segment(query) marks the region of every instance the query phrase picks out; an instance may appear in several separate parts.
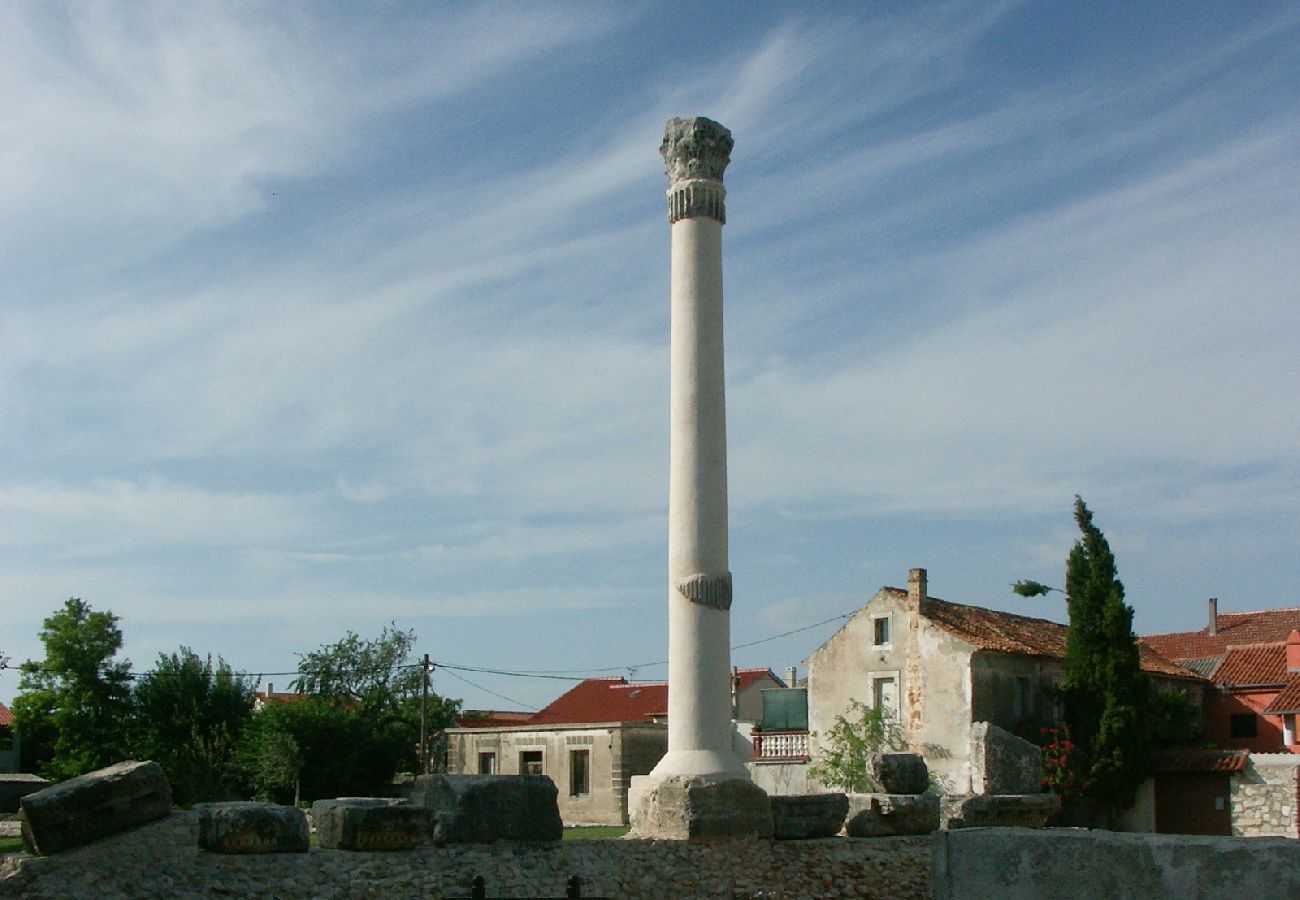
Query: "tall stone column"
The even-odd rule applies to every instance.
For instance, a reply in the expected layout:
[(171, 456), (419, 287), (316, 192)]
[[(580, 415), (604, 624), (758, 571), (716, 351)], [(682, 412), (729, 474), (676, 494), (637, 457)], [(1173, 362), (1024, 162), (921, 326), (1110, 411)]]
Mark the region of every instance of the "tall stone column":
[(669, 680), (667, 753), (649, 775), (632, 778), (628, 799), (633, 833), (643, 838), (708, 839), (733, 836), (770, 837), (773, 833), (772, 809), (767, 795), (750, 780), (746, 767), (732, 748), (730, 642), (731, 577), (728, 560), (728, 545), (721, 232), (725, 217), (725, 192), (722, 181), (733, 144), (729, 130), (707, 118), (669, 119), (661, 149), (669, 179), (668, 202), (671, 230), (671, 354), (669, 529)]
[(669, 673), (668, 752), (651, 775), (717, 775), (748, 777), (744, 766), (732, 750), (729, 643), (732, 587), (728, 561), (728, 527), (723, 333), (722, 228), (725, 221), (725, 192), (722, 179), (734, 143), (729, 130), (708, 118), (670, 119), (661, 148), (669, 181), (668, 205), (671, 228), (671, 371), (669, 522)]

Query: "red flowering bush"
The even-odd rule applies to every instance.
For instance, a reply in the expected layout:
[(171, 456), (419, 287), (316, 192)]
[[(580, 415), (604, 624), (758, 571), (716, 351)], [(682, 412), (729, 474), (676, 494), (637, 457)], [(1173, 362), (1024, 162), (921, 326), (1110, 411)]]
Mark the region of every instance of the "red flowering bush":
[(1040, 728), (1044, 741), (1041, 750), (1044, 788), (1057, 794), (1063, 798), (1082, 795), (1088, 785), (1083, 775), (1083, 763), (1081, 751), (1070, 739), (1068, 728), (1063, 726), (1058, 728)]

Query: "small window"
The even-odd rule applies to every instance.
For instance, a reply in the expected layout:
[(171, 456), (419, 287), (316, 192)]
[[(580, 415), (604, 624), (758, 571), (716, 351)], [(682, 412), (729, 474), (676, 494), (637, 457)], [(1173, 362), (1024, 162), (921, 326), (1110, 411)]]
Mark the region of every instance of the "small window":
[(1230, 738), (1252, 738), (1257, 736), (1257, 716), (1253, 714), (1232, 714), (1230, 718)]
[(590, 750), (583, 749), (570, 751), (570, 796), (582, 796), (590, 793)]
[(495, 774), (497, 770), (496, 752), (480, 752), (478, 755), (478, 774), (484, 775)]
[(544, 774), (544, 760), (543, 751), (539, 750), (535, 751), (523, 751), (520, 753), (519, 774), (534, 775), (540, 775)]
[(874, 619), (874, 645), (881, 646), (890, 644), (890, 618), (887, 616), (883, 616)]

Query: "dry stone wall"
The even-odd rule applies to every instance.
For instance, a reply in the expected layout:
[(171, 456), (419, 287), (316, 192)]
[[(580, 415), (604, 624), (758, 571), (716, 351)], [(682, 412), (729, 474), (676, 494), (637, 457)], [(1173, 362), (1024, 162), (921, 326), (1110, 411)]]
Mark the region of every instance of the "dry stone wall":
[(1300, 796), (1300, 754), (1251, 754), (1245, 769), (1232, 777), (1230, 787), (1233, 835), (1256, 837), (1269, 836), (1300, 837), (1300, 818), (1297, 807)]
[(356, 852), (315, 849), (308, 853), (232, 856), (198, 850), (198, 812), (178, 812), (161, 820), (92, 845), (46, 858), (10, 858), (0, 870), (0, 896), (58, 900), (133, 898), (412, 898), (469, 896), (471, 878), (482, 874), (490, 897), (563, 897), (569, 877), (581, 876), (583, 897), (653, 898), (738, 897), (793, 898), (929, 898), (931, 836), (865, 839), (835, 838), (806, 841), (725, 841), (714, 843), (642, 840), (574, 841), (533, 846), (516, 844), (435, 846), (392, 852)]

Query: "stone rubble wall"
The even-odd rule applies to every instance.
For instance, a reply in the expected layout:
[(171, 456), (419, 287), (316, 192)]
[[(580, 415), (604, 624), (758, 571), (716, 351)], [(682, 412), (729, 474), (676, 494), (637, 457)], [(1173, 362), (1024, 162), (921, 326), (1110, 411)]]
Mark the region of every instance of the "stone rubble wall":
[(1252, 754), (1244, 771), (1236, 774), (1230, 779), (1230, 794), (1232, 834), (1236, 836), (1262, 837), (1267, 836), (1300, 837), (1300, 816), (1297, 809), (1297, 803), (1300, 796), (1300, 754)]
[(0, 868), (0, 897), (60, 900), (131, 898), (347, 898), (468, 897), (472, 877), (483, 875), (489, 897), (564, 897), (567, 880), (576, 873), (583, 879), (582, 896), (621, 898), (761, 897), (770, 898), (926, 898), (930, 896), (931, 836), (862, 839), (836, 838), (805, 841), (725, 841), (714, 843), (642, 840), (577, 840), (546, 845), (430, 846), (408, 851), (360, 852), (314, 849), (308, 853), (241, 856), (211, 853), (197, 849), (198, 813), (182, 812), (86, 847), (43, 858), (13, 857)]

